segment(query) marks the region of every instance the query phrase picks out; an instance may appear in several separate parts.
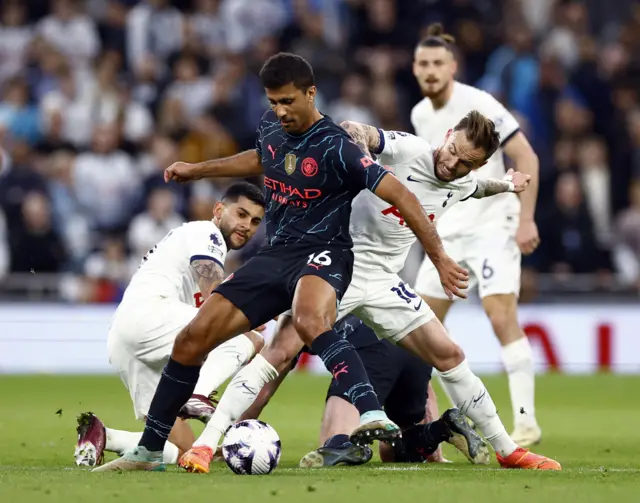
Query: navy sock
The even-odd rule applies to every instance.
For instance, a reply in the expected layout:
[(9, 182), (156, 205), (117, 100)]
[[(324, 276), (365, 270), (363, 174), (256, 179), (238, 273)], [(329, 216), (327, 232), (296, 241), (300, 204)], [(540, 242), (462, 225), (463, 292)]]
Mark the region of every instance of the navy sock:
[(347, 390), (347, 398), (358, 410), (361, 415), (370, 411), (381, 410), (377, 396), (368, 379), (367, 374), (357, 352), (351, 343), (337, 334), (335, 330), (330, 330), (318, 336), (311, 345), (312, 351), (322, 359), (326, 367), (337, 381)]
[(402, 441), (397, 443), (394, 449), (395, 459), (396, 462), (422, 462), (428, 456), (436, 451), (440, 443), (446, 441), (450, 438), (451, 434), (449, 429), (443, 421), (439, 419), (426, 425), (420, 424), (415, 425), (403, 430)]
[(349, 436), (345, 434), (337, 434), (327, 439), (324, 444), (324, 447), (336, 448), (337, 449), (345, 447), (345, 444), (350, 444)]
[(144, 431), (139, 444), (151, 451), (162, 451), (181, 408), (190, 398), (195, 388), (200, 372), (200, 366), (185, 366), (170, 358), (162, 373), (161, 378), (148, 412)]

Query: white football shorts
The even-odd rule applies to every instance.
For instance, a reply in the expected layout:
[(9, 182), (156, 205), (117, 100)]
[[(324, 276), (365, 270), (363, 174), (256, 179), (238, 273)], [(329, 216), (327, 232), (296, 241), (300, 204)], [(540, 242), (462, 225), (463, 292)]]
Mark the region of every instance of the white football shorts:
[(197, 314), (198, 308), (182, 303), (178, 299), (158, 298), (135, 302), (131, 299), (125, 300), (118, 308), (114, 316), (108, 336), (108, 344), (109, 361), (117, 370), (132, 399), (136, 418), (142, 420), (146, 416), (160, 380), (163, 369), (168, 361), (177, 335)]
[[(453, 260), (469, 271), (469, 290), (477, 286), (480, 298), (501, 294), (514, 294), (519, 297), (521, 270), (521, 253), (515, 239), (516, 229), (504, 228), (484, 228), (482, 233), (459, 236), (454, 239), (443, 239), (443, 245), (445, 250)], [(448, 299), (443, 289), (437, 271), (428, 257), (424, 258), (417, 275), (414, 289), (421, 295), (442, 299)]]
[(387, 339), (396, 343), (415, 329), (433, 319), (434, 314), (428, 306), (398, 275), (360, 267), (355, 263), (353, 271), (352, 280), (339, 306), (338, 319), (342, 318), (348, 314), (352, 314), (358, 317), (375, 332), (379, 339)]

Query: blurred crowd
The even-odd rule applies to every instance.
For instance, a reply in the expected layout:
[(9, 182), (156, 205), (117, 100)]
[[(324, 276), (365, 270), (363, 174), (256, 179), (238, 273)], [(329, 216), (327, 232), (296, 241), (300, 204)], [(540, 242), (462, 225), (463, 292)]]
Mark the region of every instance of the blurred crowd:
[[(461, 81), (479, 86), (500, 98), (517, 116), (541, 160), (541, 185), (537, 217), (543, 244), (526, 262), (525, 286), (535, 284), (536, 272), (552, 274), (559, 282), (570, 280), (572, 273), (593, 273), (602, 289), (614, 278), (640, 289), (640, 2), (629, 0), (317, 0), (3, 0), (0, 15), (0, 144), (3, 150), (0, 177), (0, 273), (63, 273), (75, 279), (64, 288), (64, 297), (78, 301), (117, 301), (143, 254), (172, 228), (189, 219), (209, 219), (214, 202), (231, 180), (205, 181), (185, 186), (163, 184), (162, 170), (177, 159), (192, 162), (233, 154), (253, 146), (255, 128), (267, 105), (257, 74), (263, 60), (282, 49), (301, 54), (313, 64), (319, 89), (318, 107), (336, 121), (351, 119), (390, 129), (411, 131), (409, 112), (421, 97), (411, 72), (412, 51), (429, 22), (440, 21), (457, 39)], [(261, 245), (260, 236), (251, 246), (232, 257), (235, 268)]]

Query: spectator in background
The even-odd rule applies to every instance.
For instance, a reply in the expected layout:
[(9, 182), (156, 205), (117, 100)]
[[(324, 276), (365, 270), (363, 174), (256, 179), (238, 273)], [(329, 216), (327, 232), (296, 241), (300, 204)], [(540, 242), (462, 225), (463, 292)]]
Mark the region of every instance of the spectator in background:
[(629, 192), (629, 198), (632, 205), (620, 214), (616, 221), (615, 257), (616, 263), (620, 272), (620, 279), (626, 284), (632, 284), (640, 293), (640, 179), (636, 179), (631, 185)]
[(193, 36), (202, 47), (204, 55), (214, 58), (223, 54), (227, 49), (227, 31), (228, 27), (226, 27), (220, 13), (220, 0), (194, 0), (195, 10), (187, 19), (188, 30), (191, 36)]
[(26, 61), (28, 48), (33, 38), (33, 29), (27, 23), (25, 4), (20, 0), (6, 0), (3, 4), (1, 13), (2, 25), (0, 28), (0, 83), (18, 75), (24, 68)]
[(100, 41), (94, 21), (80, 11), (80, 3), (76, 0), (51, 0), (51, 13), (37, 24), (37, 34), (64, 54), (81, 77), (86, 77), (90, 70), (93, 58), (98, 55), (100, 48)]
[(51, 219), (51, 210), (48, 198), (41, 192), (28, 192), (22, 202), (22, 220), (24, 224), (18, 231), (12, 234), (10, 243), (11, 255), (11, 270), (17, 272), (32, 272), (37, 273), (58, 272), (62, 271), (66, 258), (66, 252), (59, 236), (53, 227)]
[(134, 257), (142, 257), (166, 235), (170, 230), (179, 226), (184, 222), (184, 218), (175, 211), (176, 204), (173, 192), (167, 188), (156, 188), (150, 194), (147, 201), (147, 210), (134, 218), (131, 223), (128, 234), (128, 243)]
[(203, 115), (206, 109), (213, 103), (215, 98), (216, 88), (211, 78), (207, 78), (201, 75), (197, 60), (192, 56), (181, 56), (174, 65), (173, 72), (175, 80), (167, 89), (162, 104), (159, 119), (160, 126), (164, 132), (173, 132), (187, 129), (195, 119)]
[(48, 157), (48, 189), (51, 199), (53, 224), (55, 229), (61, 237), (68, 252), (71, 267), (77, 270), (86, 258), (91, 248), (91, 238), (89, 224), (74, 190), (73, 179), (73, 168), (75, 160), (75, 156), (73, 152), (62, 150), (58, 150)]
[(365, 74), (358, 72), (353, 72), (346, 75), (342, 82), (340, 96), (329, 105), (328, 113), (332, 119), (337, 123), (347, 120), (358, 122), (365, 124), (376, 125), (376, 119), (373, 115), (369, 107), (368, 98), (369, 83)]
[(609, 267), (606, 255), (598, 245), (593, 228), (593, 223), (585, 206), (579, 178), (575, 173), (567, 172), (560, 175), (555, 189), (555, 207), (548, 216), (541, 229), (541, 241), (546, 261), (545, 268), (561, 278), (573, 273), (593, 273)]
[(170, 4), (169, 0), (143, 0), (130, 10), (127, 16), (126, 31), (127, 62), (131, 71), (140, 78), (143, 75), (146, 79), (151, 74), (154, 78), (165, 78), (168, 73), (165, 61), (174, 53), (180, 51), (183, 45), (184, 35), (183, 16), (181, 12)]
[(24, 141), (31, 145), (35, 144), (39, 139), (40, 135), (39, 112), (38, 108), (29, 101), (29, 90), (26, 81), (18, 76), (8, 81), (4, 87), (3, 94), (3, 99), (0, 103), (0, 128), (4, 128), (9, 132), (12, 139)]
[(108, 303), (119, 302), (126, 287), (135, 270), (136, 266), (141, 260), (127, 257), (125, 241), (119, 234), (107, 234), (102, 238), (101, 249), (90, 255), (86, 262), (84, 272), (84, 294), (89, 302)]
[(23, 201), (28, 193), (32, 192), (47, 193), (46, 182), (43, 176), (34, 169), (32, 161), (32, 153), (27, 144), (23, 142), (16, 142), (12, 146), (8, 156), (3, 161), (3, 175), (0, 185), (0, 205), (4, 211), (7, 221), (7, 225), (11, 235), (19, 231), (24, 224), (22, 211)]
[(130, 216), (140, 194), (140, 176), (130, 156), (118, 149), (118, 135), (116, 127), (112, 125), (102, 125), (95, 129), (91, 151), (78, 155), (74, 163), (73, 174), (75, 196), (82, 206), (84, 215), (88, 218), (92, 228), (105, 231), (124, 230), (128, 224)]
[(4, 213), (0, 209), (0, 280), (9, 272), (10, 264), (10, 253), (7, 228)]

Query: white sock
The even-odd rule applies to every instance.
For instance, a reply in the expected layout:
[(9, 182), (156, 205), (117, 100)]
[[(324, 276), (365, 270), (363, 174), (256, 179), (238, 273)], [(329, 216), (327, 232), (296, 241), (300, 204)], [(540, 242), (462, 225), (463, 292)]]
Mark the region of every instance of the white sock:
[(508, 435), (497, 413), (496, 407), (482, 381), (471, 372), (466, 359), (456, 367), (448, 371), (440, 373), (442, 380), (458, 409), (472, 420), (492, 446), (497, 453), (504, 457), (508, 456), (518, 447)]
[(228, 427), (236, 421), (253, 403), (263, 386), (278, 377), (278, 371), (259, 353), (250, 363), (239, 371), (229, 384), (218, 405), (213, 415), (200, 436), (193, 445), (206, 445), (215, 451), (222, 436)]
[(208, 396), (247, 363), (253, 356), (255, 352), (255, 348), (253, 343), (246, 335), (242, 334), (231, 339), (213, 350), (208, 356), (200, 372), (200, 375), (194, 393), (199, 395)]
[(502, 359), (507, 373), (514, 420), (514, 426), (535, 427), (537, 423), (535, 415), (535, 378), (532, 349), (526, 336), (502, 347)]
[[(132, 450), (138, 445), (139, 441), (142, 436), (142, 432), (132, 432), (105, 428), (106, 436), (105, 450), (122, 455), (126, 452)], [(163, 461), (168, 464), (176, 464), (178, 459), (179, 453), (178, 447), (170, 442), (166, 442), (163, 453)]]

